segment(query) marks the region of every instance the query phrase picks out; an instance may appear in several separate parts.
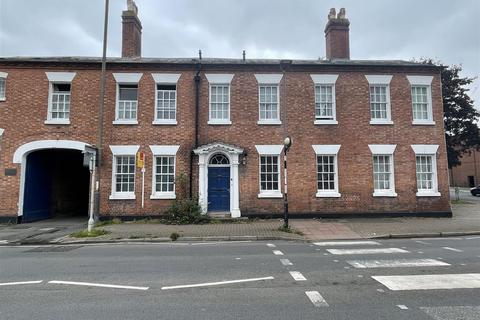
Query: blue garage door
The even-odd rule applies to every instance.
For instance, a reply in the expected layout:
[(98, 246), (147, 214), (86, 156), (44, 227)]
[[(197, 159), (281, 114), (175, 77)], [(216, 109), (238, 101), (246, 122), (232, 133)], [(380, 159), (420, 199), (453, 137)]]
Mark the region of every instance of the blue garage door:
[(25, 178), (24, 201), (22, 222), (30, 222), (50, 218), (51, 210), (51, 169), (46, 162), (45, 158), (41, 152), (33, 152), (27, 156)]
[(230, 167), (209, 167), (208, 172), (208, 211), (230, 211)]

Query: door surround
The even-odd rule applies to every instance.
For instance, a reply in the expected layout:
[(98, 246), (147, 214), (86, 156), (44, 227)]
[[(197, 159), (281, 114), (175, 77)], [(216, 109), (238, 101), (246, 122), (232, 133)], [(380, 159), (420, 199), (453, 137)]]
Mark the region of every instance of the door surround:
[(230, 213), (232, 218), (237, 218), (241, 216), (239, 205), (239, 176), (238, 171), (239, 159), (239, 155), (243, 153), (243, 149), (223, 143), (212, 143), (200, 147), (194, 150), (194, 152), (199, 158), (199, 203), (202, 209), (202, 213), (206, 215), (208, 208), (208, 168), (211, 157), (217, 154), (222, 154), (227, 157), (230, 163)]

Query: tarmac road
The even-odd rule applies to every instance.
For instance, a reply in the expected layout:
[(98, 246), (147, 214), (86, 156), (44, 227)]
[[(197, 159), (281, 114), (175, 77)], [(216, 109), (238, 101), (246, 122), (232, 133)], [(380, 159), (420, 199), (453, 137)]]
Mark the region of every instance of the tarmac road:
[(374, 241), (366, 240), (309, 243), (279, 241), (259, 242), (162, 243), (156, 244), (119, 244), (76, 246), (0, 246), (0, 319), (356, 319), (409, 319), (442, 320), (451, 319), (480, 320), (480, 236), (456, 238), (411, 239)]

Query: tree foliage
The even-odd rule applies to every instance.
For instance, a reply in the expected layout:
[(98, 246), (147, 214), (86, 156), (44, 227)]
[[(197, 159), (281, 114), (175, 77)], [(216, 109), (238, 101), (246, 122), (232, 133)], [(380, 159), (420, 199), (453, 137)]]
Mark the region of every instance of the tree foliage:
[(432, 64), (444, 67), (441, 73), (444, 120), (449, 169), (461, 163), (461, 155), (473, 148), (480, 149), (480, 136), (478, 122), (480, 114), (474, 107), (474, 102), (468, 95), (469, 88), (465, 87), (473, 82), (476, 78), (461, 77), (460, 74), (462, 67), (457, 65), (446, 66), (440, 62), (436, 62), (431, 59), (423, 59), (422, 63)]

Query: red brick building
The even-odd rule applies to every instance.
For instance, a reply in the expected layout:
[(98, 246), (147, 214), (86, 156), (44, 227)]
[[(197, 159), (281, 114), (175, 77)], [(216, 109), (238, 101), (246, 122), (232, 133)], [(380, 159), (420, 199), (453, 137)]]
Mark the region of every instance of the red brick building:
[[(343, 8), (338, 15), (331, 11), (325, 28), (327, 55), (325, 60), (186, 59), (141, 58), (141, 25), (134, 4), (123, 12), (123, 57), (107, 59), (103, 124), (99, 126), (101, 59), (81, 57), (29, 58), (0, 58), (0, 217), (4, 220), (30, 221), (58, 215), (77, 214), (87, 215), (89, 194), (89, 170), (83, 166), (83, 152), (86, 147), (98, 147), (101, 160), (95, 187), (99, 192), (99, 216), (148, 216), (161, 214), (173, 200), (191, 193), (198, 198), (205, 212), (226, 212), (233, 217), (255, 215), (277, 215), (283, 211), (283, 141), (286, 136), (292, 137), (293, 142), (289, 152), (288, 181), (289, 209), (295, 216), (389, 215), (450, 215), (446, 153), (443, 124), (440, 72), (439, 67), (402, 61), (370, 61), (350, 60), (349, 39), (349, 22)], [(145, 154), (144, 182), (136, 156), (139, 151)]]
[(460, 160), (461, 164), (455, 167), (450, 170), (450, 182), (451, 186), (467, 187), (471, 187), (478, 186), (480, 182), (480, 150), (471, 149), (470, 152), (463, 153)]

